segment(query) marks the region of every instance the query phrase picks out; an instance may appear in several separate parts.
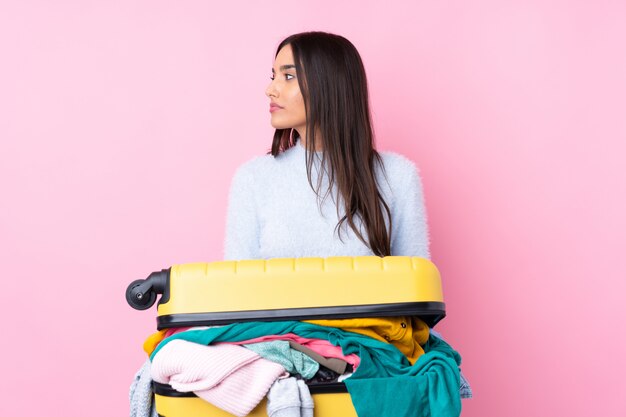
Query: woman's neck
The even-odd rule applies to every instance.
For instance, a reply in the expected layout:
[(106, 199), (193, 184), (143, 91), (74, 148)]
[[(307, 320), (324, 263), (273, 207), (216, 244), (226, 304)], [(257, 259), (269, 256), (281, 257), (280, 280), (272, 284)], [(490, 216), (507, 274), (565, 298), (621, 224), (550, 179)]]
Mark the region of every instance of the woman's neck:
[[(316, 152), (320, 152), (323, 151), (323, 147), (320, 133), (316, 131), (315, 150)], [(298, 133), (300, 137), (300, 144), (306, 149), (307, 149), (307, 145), (306, 132), (302, 132), (298, 131)]]

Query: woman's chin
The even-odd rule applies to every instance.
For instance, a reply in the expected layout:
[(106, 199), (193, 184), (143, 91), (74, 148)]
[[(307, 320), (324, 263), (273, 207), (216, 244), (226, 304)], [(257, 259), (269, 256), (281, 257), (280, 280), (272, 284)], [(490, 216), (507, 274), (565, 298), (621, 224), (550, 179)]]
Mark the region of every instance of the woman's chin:
[(271, 122), (271, 126), (276, 129), (287, 129), (292, 127), (284, 123), (277, 122), (273, 120)]

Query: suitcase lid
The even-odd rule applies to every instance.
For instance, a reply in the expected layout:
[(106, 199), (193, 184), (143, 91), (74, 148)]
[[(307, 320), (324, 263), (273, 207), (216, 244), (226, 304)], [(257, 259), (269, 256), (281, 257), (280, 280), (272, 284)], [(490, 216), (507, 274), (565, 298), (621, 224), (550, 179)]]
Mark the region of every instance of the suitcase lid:
[(226, 261), (173, 265), (169, 271), (163, 296), (159, 302), (157, 324), (158, 328), (224, 324), (245, 321), (267, 321), (410, 315), (418, 315), (432, 327), (445, 316), (440, 274), (434, 264), (425, 258), (393, 256), (386, 257), (364, 256), (359, 257), (299, 258), (279, 258), (263, 260)]

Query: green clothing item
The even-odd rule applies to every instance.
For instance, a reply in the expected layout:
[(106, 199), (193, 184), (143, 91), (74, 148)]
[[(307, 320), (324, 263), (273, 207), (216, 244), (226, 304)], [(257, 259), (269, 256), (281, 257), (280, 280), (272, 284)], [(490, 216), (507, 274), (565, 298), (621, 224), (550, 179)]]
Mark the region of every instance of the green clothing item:
[(394, 346), (363, 335), (344, 331), (340, 329), (293, 321), (259, 322), (236, 323), (220, 327), (182, 332), (171, 336), (162, 341), (152, 353), (152, 359), (162, 347), (171, 340), (180, 339), (207, 345), (216, 342), (243, 341), (266, 335), (277, 335), (293, 333), (306, 338), (324, 339), (335, 345), (340, 346), (344, 354), (357, 354), (362, 361), (355, 372), (345, 383), (359, 417), (459, 417), (461, 410), (461, 402), (459, 394), (460, 379), (458, 366), (461, 362), (460, 355), (444, 341), (432, 335), (424, 348), (425, 352), (412, 367), (401, 352)]
[(425, 352), (412, 367), (412, 374), (384, 378), (356, 379), (350, 378), (344, 381), (350, 393), (358, 393), (358, 399), (352, 396), (353, 405), (359, 417), (382, 416), (459, 417), (461, 410), (461, 404), (459, 390), (460, 382), (458, 362), (454, 359), (458, 354), (444, 341), (431, 334), (425, 348)]
[(288, 341), (277, 340), (275, 341), (261, 342), (257, 343), (247, 344), (242, 345), (255, 352), (262, 357), (266, 359), (281, 364), (289, 374), (299, 374), (305, 379), (309, 379), (313, 377), (319, 369), (319, 364), (311, 358), (303, 353), (291, 348)]

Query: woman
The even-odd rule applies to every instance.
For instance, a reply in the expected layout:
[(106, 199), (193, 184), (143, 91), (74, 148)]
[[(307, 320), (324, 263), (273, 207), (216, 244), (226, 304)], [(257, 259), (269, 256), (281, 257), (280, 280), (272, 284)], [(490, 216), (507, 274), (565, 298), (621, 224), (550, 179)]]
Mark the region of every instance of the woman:
[(397, 154), (376, 152), (369, 108), (367, 83), (363, 64), (355, 47), (343, 37), (322, 32), (307, 32), (288, 37), (278, 46), (270, 83), (265, 92), (270, 100), (271, 124), (276, 130), (269, 155), (255, 159), (241, 166), (235, 175), (231, 187), (227, 220), (225, 260), (317, 256), (403, 255), (429, 258), (427, 225), (420, 178), (412, 162)]
[[(278, 45), (272, 70), (271, 81), (265, 92), (270, 101), (271, 124), (276, 129), (269, 155), (258, 157), (242, 165), (235, 174), (230, 191), (225, 240), (225, 259), (232, 260), (289, 257), (309, 257), (387, 255), (430, 257), (426, 214), (420, 177), (414, 164), (403, 156), (391, 153), (378, 153), (375, 149), (364, 66), (356, 48), (344, 37), (322, 32), (306, 32), (289, 36)], [(460, 393), (462, 398), (470, 398), (473, 392), (461, 373)]]
[[(414, 165), (407, 159), (397, 154), (376, 152), (370, 118), (366, 78), (361, 58), (352, 44), (343, 37), (321, 32), (309, 32), (290, 36), (279, 45), (272, 70), (272, 80), (265, 92), (270, 100), (271, 124), (276, 130), (269, 155), (256, 158), (240, 167), (232, 182), (229, 201), (224, 258), (233, 260), (262, 258), (319, 256), (399, 255), (429, 257), (427, 225), (420, 178)], [(149, 360), (137, 374), (131, 388), (131, 416), (156, 414), (151, 406), (150, 367)], [(461, 374), (461, 397), (471, 397), (471, 392)], [(396, 325), (396, 318), (386, 318), (390, 325)]]

